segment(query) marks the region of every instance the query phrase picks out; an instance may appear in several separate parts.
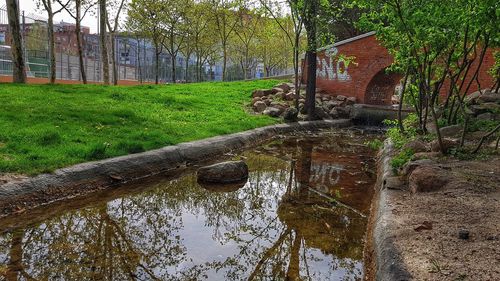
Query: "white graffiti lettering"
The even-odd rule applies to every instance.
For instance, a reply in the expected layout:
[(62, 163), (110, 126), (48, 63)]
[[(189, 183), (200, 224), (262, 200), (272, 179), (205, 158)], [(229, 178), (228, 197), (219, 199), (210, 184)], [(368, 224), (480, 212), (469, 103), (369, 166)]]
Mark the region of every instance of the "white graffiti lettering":
[(349, 81), (351, 80), (351, 76), (348, 73), (348, 65), (345, 60), (341, 57), (337, 57), (338, 52), (337, 48), (333, 47), (332, 48), (325, 50), (323, 58), (318, 56), (317, 61), (317, 66), (318, 74), (317, 72), (318, 77), (328, 80)]

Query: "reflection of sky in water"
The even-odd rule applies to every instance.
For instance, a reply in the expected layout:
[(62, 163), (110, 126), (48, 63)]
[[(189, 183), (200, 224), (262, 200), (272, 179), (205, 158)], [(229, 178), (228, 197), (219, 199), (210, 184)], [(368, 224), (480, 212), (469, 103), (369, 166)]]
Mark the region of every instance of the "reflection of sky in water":
[[(26, 279), (30, 276), (37, 279), (100, 279), (108, 277), (115, 280), (132, 279), (188, 280), (197, 279), (222, 280), (238, 280), (250, 278), (270, 280), (288, 277), (299, 277), (305, 280), (346, 280), (359, 279), (362, 274), (362, 243), (367, 219), (344, 208), (333, 206), (328, 196), (335, 197), (341, 190), (343, 203), (359, 207), (362, 212), (368, 209), (373, 179), (367, 174), (363, 174), (363, 165), (370, 156), (366, 148), (349, 146), (347, 142), (361, 142), (362, 140), (345, 137), (341, 140), (311, 139), (301, 143), (294, 139), (283, 144), (264, 146), (253, 152), (244, 153), (251, 170), (250, 179), (244, 187), (234, 192), (210, 192), (197, 185), (192, 174), (156, 186), (140, 194), (113, 199), (104, 204), (61, 214), (29, 227), (0, 235), (0, 273), (5, 277), (13, 276)], [(320, 196), (307, 188), (316, 188), (326, 195)], [(23, 255), (16, 264), (16, 255)], [(285, 159), (294, 159), (293, 165)], [(320, 147), (322, 152), (315, 153)]]

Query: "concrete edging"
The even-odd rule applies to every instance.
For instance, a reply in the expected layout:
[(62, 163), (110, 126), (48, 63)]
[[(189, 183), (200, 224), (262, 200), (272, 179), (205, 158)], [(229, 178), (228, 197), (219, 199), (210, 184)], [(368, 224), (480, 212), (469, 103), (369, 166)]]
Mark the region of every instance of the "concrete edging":
[(377, 195), (375, 199), (373, 211), (374, 211), (372, 240), (373, 238), (373, 252), (375, 260), (375, 280), (388, 281), (412, 280), (412, 276), (407, 269), (404, 263), (399, 250), (394, 243), (395, 233), (395, 227), (397, 223), (392, 212), (393, 208), (391, 203), (392, 194), (396, 191), (385, 188), (386, 179), (395, 175), (390, 164), (391, 157), (393, 153), (393, 145), (390, 139), (386, 139), (383, 147), (378, 156), (377, 171), (378, 177), (375, 186)]
[(18, 182), (7, 183), (0, 186), (0, 218), (18, 212), (104, 189), (141, 178), (171, 171), (202, 161), (222, 155), (233, 150), (241, 149), (258, 145), (279, 134), (290, 133), (296, 131), (301, 131), (347, 127), (351, 125), (351, 121), (346, 119), (338, 120), (313, 121), (273, 125), (228, 135), (214, 137), (206, 139), (169, 146), (150, 151), (97, 161), (84, 163), (60, 169), (50, 174), (43, 174)]

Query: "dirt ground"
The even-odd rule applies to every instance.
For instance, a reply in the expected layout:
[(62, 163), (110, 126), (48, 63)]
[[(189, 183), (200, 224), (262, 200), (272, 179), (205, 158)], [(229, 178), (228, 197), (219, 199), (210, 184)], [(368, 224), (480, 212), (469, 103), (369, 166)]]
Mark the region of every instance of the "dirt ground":
[[(401, 250), (404, 261), (415, 280), (500, 280), (500, 156), (491, 159), (482, 161), (471, 161), (441, 160), (440, 165), (452, 175), (451, 181), (438, 191), (412, 194), (407, 191), (400, 191), (394, 198), (395, 207), (393, 212), (398, 222), (396, 241), (396, 246)], [(470, 239), (459, 239), (459, 233), (462, 229), (470, 232)]]

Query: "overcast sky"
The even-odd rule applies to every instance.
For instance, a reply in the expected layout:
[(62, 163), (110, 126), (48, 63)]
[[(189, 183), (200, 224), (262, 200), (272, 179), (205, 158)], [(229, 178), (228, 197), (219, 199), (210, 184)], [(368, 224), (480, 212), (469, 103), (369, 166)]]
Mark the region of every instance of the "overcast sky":
[[(43, 18), (47, 18), (45, 10), (37, 10), (37, 6), (36, 4), (38, 0), (19, 0), (20, 7), (21, 11), (25, 11), (26, 15), (32, 14)], [(97, 18), (93, 15), (87, 15), (82, 22), (82, 25), (90, 27), (92, 33), (97, 32)], [(55, 22), (57, 23), (63, 20), (63, 21), (73, 23), (74, 19), (69, 16), (65, 11), (63, 11), (55, 16)], [(0, 7), (5, 5), (5, 0), (0, 0)]]

